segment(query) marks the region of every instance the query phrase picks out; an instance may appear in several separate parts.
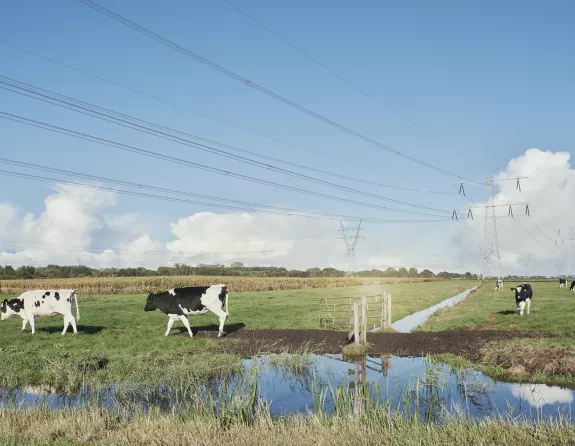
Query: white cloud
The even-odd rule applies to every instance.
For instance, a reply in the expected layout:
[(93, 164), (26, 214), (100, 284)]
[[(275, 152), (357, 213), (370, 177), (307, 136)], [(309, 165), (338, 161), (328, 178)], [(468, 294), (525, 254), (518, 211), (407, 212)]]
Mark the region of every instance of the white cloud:
[[(522, 155), (511, 160), (505, 169), (495, 177), (499, 179), (519, 176), (530, 178), (521, 180), (521, 191), (517, 190), (515, 181), (502, 181), (496, 183), (499, 187), (495, 197), (495, 204), (514, 203), (529, 203), (530, 217), (525, 216), (525, 206), (516, 205), (512, 207), (515, 219), (508, 217), (508, 207), (497, 207), (497, 228), (500, 250), (502, 274), (523, 273), (524, 269), (520, 262), (520, 253), (532, 253), (529, 268), (530, 274), (560, 274), (573, 273), (574, 263), (568, 272), (568, 259), (574, 257), (569, 242), (561, 238), (569, 236), (569, 230), (575, 220), (575, 177), (575, 170), (570, 167), (570, 153), (529, 149)], [(478, 245), (482, 243), (482, 239), (460, 227), (452, 240), (458, 247), (458, 255), (467, 253), (478, 259), (479, 255)], [(475, 220), (467, 224), (483, 237), (484, 224), (483, 210), (475, 210)], [(472, 186), (467, 189), (477, 188), (482, 186)], [(561, 237), (557, 233), (561, 229)], [(490, 274), (498, 274), (494, 270)], [(563, 261), (563, 267), (558, 266)]]
[[(173, 237), (159, 239), (145, 229), (155, 224), (134, 213), (118, 214), (118, 196), (111, 192), (71, 186), (57, 186), (44, 202), (46, 209), (38, 216), (27, 214), (17, 220), (18, 209), (11, 203), (0, 203), (0, 263), (13, 265), (80, 264), (96, 267), (110, 267), (143, 266), (153, 268), (178, 262), (190, 264), (241, 261), (249, 265), (271, 265), (299, 269), (316, 266), (341, 268), (345, 267), (345, 249), (343, 240), (338, 240), (339, 220), (309, 219), (262, 213), (221, 213), (201, 212), (178, 218), (169, 226)], [(523, 217), (524, 207), (514, 206), (516, 221), (507, 217), (507, 208), (498, 208), (498, 230), (503, 275), (522, 271), (518, 262), (520, 251), (533, 252), (531, 272), (554, 274), (555, 261), (569, 256), (555, 247), (553, 230), (562, 229), (562, 234), (567, 235), (569, 226), (575, 219), (575, 207), (568, 204), (575, 202), (575, 172), (570, 165), (570, 154), (531, 149), (511, 161), (498, 177), (529, 176), (522, 183), (522, 192), (516, 191), (514, 182), (502, 182), (496, 197), (496, 203), (529, 202), (532, 218)], [(484, 220), (476, 210), (474, 220), (466, 223), (481, 236), (479, 238), (458, 223), (400, 224), (384, 225), (367, 223), (363, 225), (366, 238), (359, 240), (357, 247), (357, 268), (362, 269), (400, 267), (428, 268), (434, 271), (478, 272)], [(474, 186), (474, 192), (483, 195), (482, 186)], [(538, 240), (533, 240), (519, 225), (520, 224)], [(542, 235), (535, 222), (553, 243)]]

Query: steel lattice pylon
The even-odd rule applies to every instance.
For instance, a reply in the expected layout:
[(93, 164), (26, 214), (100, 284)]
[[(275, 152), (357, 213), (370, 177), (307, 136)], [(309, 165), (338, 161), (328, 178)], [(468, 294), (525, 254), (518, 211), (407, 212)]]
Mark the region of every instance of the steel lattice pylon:
[(482, 279), (495, 267), (499, 278), (501, 278), (501, 266), (498, 241), (497, 228), (494, 201), (494, 183), (493, 176), (489, 175), (486, 180), (486, 200), (485, 215), (484, 242), (482, 252), (481, 270), (480, 275)]
[(523, 251), (520, 255), (520, 260), (523, 266), (524, 277), (529, 277), (529, 270), (528, 268), (532, 253), (531, 252), (523, 253)]
[(357, 243), (360, 238), (359, 234), (361, 227), (362, 219), (357, 226), (345, 226), (341, 220), (340, 222), (342, 237), (339, 238), (344, 240), (346, 245), (346, 271), (348, 274), (356, 270), (356, 247)]

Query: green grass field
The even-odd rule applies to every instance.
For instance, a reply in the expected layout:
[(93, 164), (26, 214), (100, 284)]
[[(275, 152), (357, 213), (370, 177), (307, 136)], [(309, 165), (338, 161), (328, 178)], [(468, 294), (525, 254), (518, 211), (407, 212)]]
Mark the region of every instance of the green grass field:
[[(186, 376), (191, 379), (224, 374), (239, 367), (240, 359), (233, 351), (233, 340), (213, 340), (180, 336), (164, 337), (168, 317), (157, 311), (144, 313), (145, 295), (100, 295), (86, 296), (79, 294), (81, 320), (78, 327), (80, 333), (75, 336), (70, 332), (62, 337), (62, 317), (36, 319), (36, 335), (20, 333), (21, 319), (15, 316), (0, 324), (0, 348), (4, 359), (0, 364), (0, 384), (7, 386), (35, 384), (48, 384), (58, 388), (72, 388), (84, 382), (102, 382), (117, 381), (148, 382)], [(251, 329), (264, 328), (318, 328), (317, 311), (320, 298), (330, 296), (358, 296), (382, 293), (384, 289), (392, 294), (394, 320), (434, 304), (472, 286), (474, 282), (456, 281), (375, 285), (343, 288), (290, 290), (284, 291), (231, 293), (229, 300), (230, 317), (226, 327)], [(191, 327), (215, 329), (219, 319), (209, 314), (190, 318)], [(172, 330), (174, 334), (183, 329), (183, 324), (176, 323)]]
[(532, 282), (533, 296), (529, 315), (519, 316), (516, 310), (514, 295), (510, 288), (520, 282), (505, 282), (503, 291), (499, 292), (488, 281), (480, 292), (472, 294), (465, 300), (453, 307), (443, 309), (433, 314), (425, 324), (417, 329), (421, 331), (439, 331), (463, 328), (524, 331), (532, 333), (550, 333), (554, 337), (527, 338), (489, 343), (482, 350), (482, 357), (480, 363), (490, 375), (501, 378), (523, 379), (529, 376), (531, 380), (553, 383), (575, 385), (575, 294), (566, 288), (559, 289), (558, 282)]

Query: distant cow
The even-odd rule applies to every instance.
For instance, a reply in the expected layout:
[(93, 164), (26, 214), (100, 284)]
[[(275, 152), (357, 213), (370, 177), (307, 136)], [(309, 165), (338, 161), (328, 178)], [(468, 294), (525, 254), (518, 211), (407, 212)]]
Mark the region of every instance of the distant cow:
[(496, 290), (500, 291), (503, 290), (503, 281), (500, 279), (498, 279), (496, 283)]
[(530, 303), (533, 296), (532, 287), (528, 284), (524, 283), (514, 288), (511, 288), (512, 291), (514, 291), (517, 308), (520, 316), (522, 316), (524, 311), (525, 305), (527, 308), (527, 314), (529, 314), (530, 308)]
[[(202, 315), (210, 311), (219, 317), (220, 323), (218, 337), (224, 336), (224, 324), (228, 316), (228, 288), (225, 284), (206, 286), (175, 288), (165, 292), (155, 294), (149, 292), (144, 311), (152, 311), (157, 309), (169, 316), (168, 326), (165, 335), (167, 337), (176, 319), (182, 321), (191, 337), (193, 336), (187, 316), (190, 315)], [(225, 311), (222, 309), (225, 301)]]
[[(76, 290), (66, 289), (54, 289), (50, 290), (32, 290), (22, 293), (19, 297), (9, 300), (5, 299), (2, 303), (1, 308), (1, 320), (3, 321), (16, 314), (23, 319), (22, 330), (24, 332), (29, 321), (33, 335), (35, 332), (35, 316), (42, 316), (54, 317), (60, 314), (64, 316), (64, 328), (62, 334), (63, 336), (71, 323), (73, 332), (77, 333), (76, 321), (79, 321), (80, 317), (77, 299)], [(76, 309), (76, 319), (72, 313), (72, 304), (75, 303)]]
[(561, 279), (560, 277), (559, 281), (560, 285), (559, 284), (560, 288), (566, 287), (567, 280), (565, 279)]
[(575, 280), (573, 281), (572, 282), (570, 287), (570, 291), (574, 291), (575, 289)]

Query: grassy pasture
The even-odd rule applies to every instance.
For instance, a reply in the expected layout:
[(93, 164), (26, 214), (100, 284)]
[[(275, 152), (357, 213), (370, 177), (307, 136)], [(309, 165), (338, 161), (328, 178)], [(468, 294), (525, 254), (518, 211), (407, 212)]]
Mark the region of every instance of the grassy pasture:
[(453, 307), (443, 309), (433, 314), (425, 324), (417, 329), (421, 331), (439, 331), (465, 328), (507, 330), (522, 330), (532, 332), (548, 333), (553, 336), (534, 339), (520, 339), (488, 343), (482, 350), (481, 363), (489, 374), (496, 377), (519, 379), (529, 377), (542, 381), (575, 385), (575, 294), (567, 288), (559, 288), (558, 281), (548, 282), (532, 282), (533, 296), (529, 315), (518, 316), (514, 296), (510, 288), (520, 282), (505, 282), (503, 291), (497, 292), (488, 281), (480, 292), (470, 295), (467, 299)]
[[(102, 382), (118, 381), (151, 382), (188, 376), (192, 379), (225, 374), (239, 367), (240, 359), (234, 352), (232, 339), (218, 340), (202, 339), (201, 334), (192, 339), (182, 336), (163, 337), (168, 318), (159, 311), (144, 313), (145, 295), (78, 295), (81, 317), (78, 328), (80, 332), (76, 337), (71, 332), (61, 337), (62, 318), (36, 318), (37, 333), (33, 336), (20, 333), (21, 319), (14, 316), (0, 324), (0, 348), (3, 360), (0, 364), (0, 385), (48, 384), (57, 387), (74, 387), (85, 381)], [(231, 293), (229, 300), (230, 317), (227, 322), (227, 328), (318, 328), (317, 314), (319, 298), (329, 296), (357, 296), (381, 293), (384, 288), (392, 294), (392, 313), (395, 320), (429, 306), (472, 286), (474, 282), (456, 281), (373, 285), (343, 288)], [(207, 315), (189, 317), (192, 328), (216, 330), (218, 319), (209, 313)], [(182, 323), (176, 323), (171, 333), (184, 329)]]

